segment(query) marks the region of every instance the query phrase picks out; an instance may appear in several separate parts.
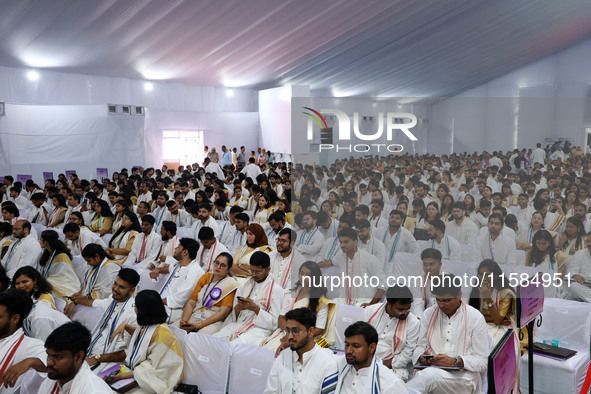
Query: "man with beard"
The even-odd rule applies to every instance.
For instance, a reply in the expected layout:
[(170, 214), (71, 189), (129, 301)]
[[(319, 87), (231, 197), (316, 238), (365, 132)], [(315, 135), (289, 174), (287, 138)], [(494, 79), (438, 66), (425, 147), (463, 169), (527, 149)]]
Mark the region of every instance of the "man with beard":
[(90, 366), (100, 363), (106, 363), (114, 361), (111, 355), (126, 348), (131, 337), (127, 332), (122, 339), (120, 335), (111, 342), (110, 337), (111, 333), (122, 323), (126, 323), (137, 327), (136, 317), (134, 309), (134, 295), (135, 289), (140, 279), (138, 273), (132, 269), (126, 268), (122, 268), (119, 272), (112, 286), (112, 294), (104, 300), (94, 300), (83, 298), (76, 300), (76, 303), (89, 307), (100, 308), (104, 310), (103, 314), (93, 329), (91, 335), (91, 341), (87, 351), (88, 357), (86, 360)]
[[(192, 233), (194, 234), (193, 238), (198, 241), (198, 235), (201, 228), (206, 227), (210, 227), (214, 232), (216, 237), (219, 238), (220, 232), (220, 228), (215, 219), (210, 216), (212, 209), (211, 205), (207, 203), (203, 203), (198, 206), (197, 217), (198, 220), (192, 225)], [(190, 209), (194, 215), (195, 206)]]
[[(176, 223), (169, 221), (163, 221), (160, 231), (162, 243), (161, 244), (157, 256), (155, 264), (152, 264), (147, 268), (152, 269), (156, 266), (161, 266), (168, 258), (172, 258), (173, 255), (178, 243), (178, 238), (176, 234), (177, 228)], [(173, 258), (169, 263), (174, 263)]]
[(76, 394), (109, 394), (114, 391), (100, 378), (93, 374), (85, 360), (87, 349), (91, 341), (91, 336), (88, 330), (79, 322), (70, 322), (59, 327), (46, 339), (45, 346), (47, 350), (48, 378), (44, 380), (39, 389), (39, 393), (46, 394), (63, 394), (67, 393)]
[(168, 194), (165, 192), (160, 192), (156, 199), (156, 206), (153, 210), (153, 215), (155, 218), (155, 224), (158, 228), (165, 221), (171, 221), (171, 216), (166, 206), (166, 204), (169, 198)]
[(476, 244), (476, 239), (478, 235), (478, 228), (476, 224), (465, 216), (466, 206), (464, 202), (459, 201), (452, 204), (452, 215), (454, 220), (448, 223), (445, 230), (445, 234), (454, 238), (462, 245), (469, 245), (474, 247)]
[(12, 278), (17, 269), (24, 266), (31, 266), (35, 267), (41, 254), (41, 248), (36, 236), (30, 233), (32, 228), (30, 222), (23, 220), (18, 220), (13, 225), (13, 236), (15, 240), (8, 249), (2, 260), (2, 265), (5, 269), (9, 278)]
[(246, 229), (249, 224), (249, 215), (243, 212), (235, 214), (234, 221), (234, 229), (230, 231), (227, 236), (222, 242), (229, 250), (230, 254), (234, 256), (240, 247), (246, 243)]
[(284, 331), (290, 347), (282, 351), (275, 361), (268, 376), (267, 383), (264, 393), (287, 393), (308, 394), (333, 393), (336, 387), (337, 379), (337, 364), (332, 352), (317, 345), (314, 340), (314, 329), (316, 322), (316, 317), (309, 308), (298, 308), (285, 313), (286, 324)]
[(408, 392), (403, 382), (375, 356), (378, 340), (377, 331), (369, 323), (358, 321), (348, 327), (345, 331), (345, 356), (338, 360), (338, 380), (336, 394), (375, 393), (392, 393), (403, 394)]
[(488, 233), (480, 235), (477, 239), (477, 249), (480, 254), (481, 259), (491, 259), (495, 261), (499, 264), (504, 264), (512, 266), (516, 266), (516, 253), (515, 242), (507, 237), (503, 236), (501, 233), (504, 224), (504, 220), (501, 214), (497, 213), (492, 213), (488, 219)]
[(165, 265), (159, 268), (154, 268), (150, 273), (151, 279), (157, 279), (160, 274), (167, 274), (166, 280), (159, 293), (163, 299), (163, 303), (167, 306), (170, 318), (169, 321), (175, 321), (181, 318), (182, 309), (189, 298), (198, 281), (204, 273), (199, 263), (195, 260), (199, 249), (199, 243), (191, 238), (181, 238), (173, 253), (174, 263), (169, 265)]
[(428, 233), (431, 242), (427, 241), (428, 247), (439, 250), (442, 254), (443, 259), (460, 262), (462, 253), (461, 246), (457, 240), (445, 233), (446, 225), (441, 219), (434, 219), (429, 222)]
[(384, 269), (386, 268), (385, 253), (385, 247), (383, 243), (372, 235), (372, 226), (370, 222), (366, 219), (362, 219), (356, 222), (356, 227), (358, 235), (360, 241), (358, 244), (359, 249), (367, 252), (376, 257), (380, 262), (384, 264)]
[(302, 221), (302, 229), (298, 234), (296, 248), (304, 257), (307, 260), (313, 261), (317, 258), (317, 254), (321, 251), (324, 241), (324, 237), (318, 229), (316, 224), (317, 220), (317, 213), (310, 211), (308, 211), (303, 214)]
[(284, 290), (288, 291), (292, 289), (292, 284), (296, 282), (297, 274), (301, 266), (305, 261), (303, 256), (293, 248), (296, 240), (297, 234), (293, 229), (285, 228), (279, 232), (276, 242), (276, 250), (270, 253), (271, 269), (270, 274)]
[(268, 228), (266, 229), (266, 233), (268, 241), (268, 245), (275, 249), (277, 248), (277, 239), (279, 232), (285, 228), (291, 229), (291, 227), (286, 221), (285, 214), (281, 211), (277, 211), (269, 215), (268, 222)]
[(214, 268), (214, 262), (219, 255), (224, 252), (229, 253), (228, 249), (216, 238), (213, 230), (208, 227), (202, 227), (199, 232), (198, 236), (199, 242), (202, 247), (200, 252), (198, 253), (196, 261), (203, 270), (204, 273), (213, 272)]
[(12, 393), (18, 390), (22, 381), (21, 376), (29, 370), (33, 369), (39, 372), (46, 372), (45, 365), (46, 357), (41, 340), (25, 336), (22, 326), (33, 305), (31, 299), (25, 291), (8, 290), (0, 294), (0, 352), (2, 359), (0, 366), (0, 393)]
[[(389, 217), (388, 228), (382, 233), (378, 233), (378, 239), (384, 243), (386, 250), (386, 259), (387, 263), (391, 263), (396, 253), (399, 252), (416, 254), (420, 253), (421, 249), (419, 244), (412, 234), (405, 228), (401, 226), (404, 213), (399, 210), (391, 210)], [(391, 272), (388, 268), (386, 271)]]
[(393, 286), (386, 291), (386, 302), (372, 305), (364, 309), (364, 320), (373, 326), (378, 333), (378, 343), (375, 354), (389, 368), (393, 370), (396, 375), (404, 381), (408, 379), (407, 364), (411, 361), (414, 350), (417, 344), (420, 327), (419, 319), (410, 312), (413, 299), (411, 291), (406, 287)]

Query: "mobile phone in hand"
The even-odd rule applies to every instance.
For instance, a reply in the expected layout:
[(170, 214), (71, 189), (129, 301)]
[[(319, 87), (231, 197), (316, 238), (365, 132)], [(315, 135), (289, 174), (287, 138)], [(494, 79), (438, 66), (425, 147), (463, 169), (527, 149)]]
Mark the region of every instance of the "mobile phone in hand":
[(246, 298), (239, 296), (237, 296), (237, 299), (240, 301), (246, 301)]

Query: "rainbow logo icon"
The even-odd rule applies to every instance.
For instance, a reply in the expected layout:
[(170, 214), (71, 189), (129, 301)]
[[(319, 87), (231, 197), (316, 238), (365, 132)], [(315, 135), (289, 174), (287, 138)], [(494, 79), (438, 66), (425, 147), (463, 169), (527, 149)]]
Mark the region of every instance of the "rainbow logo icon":
[[(309, 107), (301, 107), (307, 110), (312, 112), (313, 113), (307, 112), (301, 112), (304, 114), (309, 116), (317, 122), (322, 132), (323, 129), (326, 130), (328, 129), (327, 123), (324, 117), (317, 111)], [(324, 124), (324, 127), (321, 125)]]

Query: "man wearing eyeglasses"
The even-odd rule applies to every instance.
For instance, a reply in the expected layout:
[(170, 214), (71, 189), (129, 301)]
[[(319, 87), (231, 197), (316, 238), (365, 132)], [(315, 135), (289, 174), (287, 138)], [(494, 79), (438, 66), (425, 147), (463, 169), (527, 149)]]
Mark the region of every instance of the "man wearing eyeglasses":
[(305, 261), (304, 257), (297, 251), (293, 248), (298, 234), (293, 230), (289, 228), (284, 228), (279, 233), (276, 240), (276, 251), (271, 252), (269, 255), (271, 263), (271, 269), (270, 274), (284, 290), (288, 290), (292, 289), (292, 283), (295, 283), (296, 277), (300, 267)]
[(252, 254), (250, 261), (250, 273), (251, 277), (238, 288), (234, 301), (233, 312), (228, 317), (224, 326), (215, 336), (248, 344), (259, 345), (277, 328), (278, 320), (284, 296), (284, 291), (270, 275), (270, 258), (266, 253), (258, 251)]
[(13, 226), (13, 236), (16, 240), (9, 247), (2, 261), (2, 265), (5, 269), (9, 278), (12, 278), (17, 269), (24, 266), (30, 266), (35, 267), (42, 251), (39, 242), (31, 233), (31, 223), (25, 220), (18, 220)]
[(316, 322), (316, 317), (309, 308), (298, 308), (285, 313), (286, 324), (284, 334), (288, 341), (290, 348), (282, 351), (276, 359), (268, 376), (267, 383), (264, 393), (268, 394), (275, 393), (303, 394), (324, 393), (333, 393), (337, 385), (338, 373), (336, 359), (330, 350), (321, 347), (314, 342), (314, 329)]

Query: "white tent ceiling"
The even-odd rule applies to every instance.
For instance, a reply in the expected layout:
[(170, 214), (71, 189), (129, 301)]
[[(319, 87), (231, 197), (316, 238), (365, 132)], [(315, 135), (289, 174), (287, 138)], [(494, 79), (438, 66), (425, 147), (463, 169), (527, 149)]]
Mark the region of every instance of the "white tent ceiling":
[(289, 84), (307, 84), (318, 94), (344, 96), (357, 95), (390, 96), (450, 96), (479, 85), (531, 62), (562, 50), (591, 36), (591, 2), (584, 0), (500, 0), (496, 1), (462, 0), (368, 0), (364, 1), (294, 0), (161, 1), (129, 0), (74, 1), (70, 0), (0, 0), (0, 66), (48, 69), (65, 72), (145, 79), (161, 79), (203, 85), (266, 88)]

